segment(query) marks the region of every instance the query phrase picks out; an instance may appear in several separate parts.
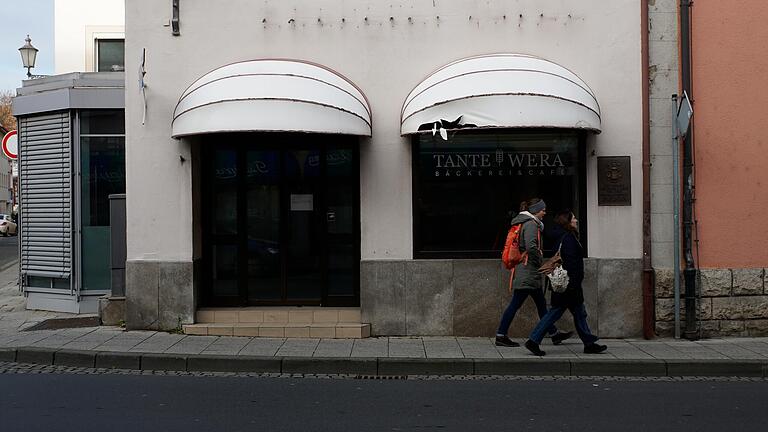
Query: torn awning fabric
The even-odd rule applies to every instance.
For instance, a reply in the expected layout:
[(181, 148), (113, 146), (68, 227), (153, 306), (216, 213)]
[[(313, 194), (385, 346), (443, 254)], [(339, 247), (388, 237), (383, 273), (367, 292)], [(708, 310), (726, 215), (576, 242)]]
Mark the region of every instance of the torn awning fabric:
[(597, 133), (601, 132), (601, 119), (599, 105), (594, 93), (584, 81), (568, 69), (545, 59), (525, 54), (491, 54), (458, 60), (439, 69), (416, 86), (406, 98), (401, 111), (401, 135), (407, 135), (431, 130), (433, 124), (461, 118), (457, 129), (508, 128), (552, 128), (585, 130)]

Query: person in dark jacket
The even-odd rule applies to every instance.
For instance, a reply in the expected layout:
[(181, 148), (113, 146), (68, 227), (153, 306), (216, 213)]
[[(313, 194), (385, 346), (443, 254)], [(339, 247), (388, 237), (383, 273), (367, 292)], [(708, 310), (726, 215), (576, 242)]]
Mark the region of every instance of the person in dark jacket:
[(598, 337), (592, 334), (587, 323), (587, 314), (584, 304), (582, 284), (584, 277), (583, 250), (578, 238), (578, 221), (574, 214), (569, 210), (557, 214), (554, 219), (555, 226), (550, 233), (550, 238), (555, 239), (556, 245), (560, 250), (563, 268), (567, 271), (569, 278), (568, 286), (565, 292), (560, 293), (552, 292), (551, 299), (551, 309), (540, 321), (534, 329), (525, 343), (525, 347), (535, 355), (542, 356), (546, 354), (539, 346), (547, 329), (561, 317), (565, 310), (569, 310), (573, 317), (575, 328), (584, 345), (584, 353), (590, 354), (604, 352), (608, 346), (597, 344)]
[[(546, 302), (543, 289), (543, 277), (537, 272), (543, 261), (540, 241), (543, 228), (542, 218), (546, 213), (546, 203), (537, 197), (521, 203), (521, 211), (511, 222), (512, 226), (522, 224), (520, 235), (520, 250), (527, 252), (527, 258), (515, 267), (512, 283), (513, 295), (509, 305), (504, 312), (496, 334), (495, 342), (496, 346), (515, 347), (520, 345), (512, 340), (507, 335), (509, 328), (516, 313), (529, 296), (534, 300), (539, 317), (543, 318), (547, 313)], [(558, 333), (553, 321), (546, 329), (555, 344), (559, 344), (564, 340), (572, 336), (572, 332)]]

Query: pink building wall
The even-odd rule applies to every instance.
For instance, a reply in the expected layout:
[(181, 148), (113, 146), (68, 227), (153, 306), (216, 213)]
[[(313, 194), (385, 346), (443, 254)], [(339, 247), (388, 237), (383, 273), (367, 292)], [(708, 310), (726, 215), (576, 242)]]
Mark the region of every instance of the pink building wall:
[(732, 0), (728, 2), (697, 1), (692, 9), (692, 80), (694, 104), (696, 215), (699, 222), (698, 231), (700, 241), (698, 263), (700, 268), (755, 268), (768, 266), (768, 25), (768, 2), (745, 0)]

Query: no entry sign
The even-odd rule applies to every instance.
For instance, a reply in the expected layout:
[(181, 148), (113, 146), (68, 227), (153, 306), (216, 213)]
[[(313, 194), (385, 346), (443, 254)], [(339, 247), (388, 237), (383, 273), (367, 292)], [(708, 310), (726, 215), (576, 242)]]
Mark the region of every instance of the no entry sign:
[(2, 141), (2, 150), (6, 157), (12, 160), (16, 160), (18, 156), (18, 141), (17, 132), (18, 131), (14, 130), (7, 133), (4, 137)]

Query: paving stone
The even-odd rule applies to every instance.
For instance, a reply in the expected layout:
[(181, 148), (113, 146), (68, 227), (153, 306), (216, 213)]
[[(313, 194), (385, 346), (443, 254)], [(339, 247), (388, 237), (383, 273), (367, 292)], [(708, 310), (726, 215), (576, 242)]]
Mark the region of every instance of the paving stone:
[(455, 338), (423, 338), (423, 342), (427, 359), (428, 358), (464, 358), (463, 352)]
[(250, 338), (240, 337), (233, 337), (231, 338), (219, 338), (203, 350), (202, 354), (236, 355), (250, 342)]
[(666, 344), (655, 342), (634, 342), (632, 345), (655, 358), (660, 359), (687, 359), (691, 358), (690, 356), (677, 350)]
[(351, 356), (356, 358), (365, 357), (387, 357), (389, 354), (389, 338), (369, 338), (367, 339), (358, 339), (354, 340)]
[(426, 356), (423, 343), (421, 338), (401, 338), (393, 337), (389, 339), (389, 352), (388, 357), (398, 357), (421, 358), (427, 357)]
[(275, 355), (278, 356), (293, 356), (310, 357), (312, 356), (320, 341), (320, 339), (297, 339), (287, 338)]
[(130, 351), (141, 352), (156, 352), (154, 353), (164, 352), (183, 339), (188, 336), (179, 334), (169, 334), (159, 332), (132, 348)]
[(264, 356), (274, 356), (285, 341), (287, 340), (283, 338), (254, 338), (238, 353), (241, 355)]
[(168, 349), (163, 352), (166, 354), (199, 354), (205, 350), (210, 345), (216, 341), (219, 338), (215, 336), (188, 336), (183, 339)]
[(501, 358), (501, 355), (495, 347), (493, 339), (487, 338), (457, 338), (457, 341), (465, 358)]
[(355, 340), (353, 339), (321, 339), (313, 354), (314, 357), (320, 357), (333, 358), (338, 357), (342, 358), (351, 356)]

